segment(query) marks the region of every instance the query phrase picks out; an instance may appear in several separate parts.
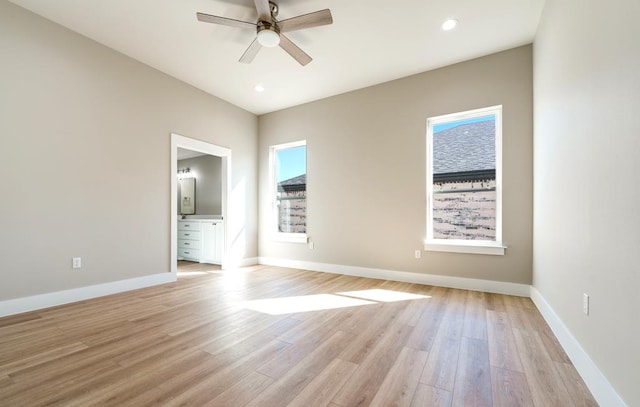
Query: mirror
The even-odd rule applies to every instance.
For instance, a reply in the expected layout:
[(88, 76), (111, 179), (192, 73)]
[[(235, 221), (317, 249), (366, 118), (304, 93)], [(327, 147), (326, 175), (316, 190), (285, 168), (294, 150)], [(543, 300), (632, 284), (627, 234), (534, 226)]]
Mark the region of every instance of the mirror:
[(195, 214), (195, 178), (185, 178), (180, 181), (180, 214), (185, 215), (191, 215)]

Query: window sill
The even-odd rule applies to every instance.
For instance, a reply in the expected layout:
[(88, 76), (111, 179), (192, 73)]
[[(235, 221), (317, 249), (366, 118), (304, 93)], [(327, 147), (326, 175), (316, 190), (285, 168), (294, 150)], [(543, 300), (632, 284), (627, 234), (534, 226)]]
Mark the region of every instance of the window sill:
[(308, 239), (307, 235), (303, 233), (276, 233), (272, 236), (272, 240), (280, 242), (297, 243), (307, 243)]
[(451, 252), (458, 253), (476, 254), (493, 255), (504, 255), (506, 247), (499, 243), (490, 243), (468, 242), (458, 240), (449, 242), (439, 241), (428, 241), (424, 243), (424, 250), (427, 251)]

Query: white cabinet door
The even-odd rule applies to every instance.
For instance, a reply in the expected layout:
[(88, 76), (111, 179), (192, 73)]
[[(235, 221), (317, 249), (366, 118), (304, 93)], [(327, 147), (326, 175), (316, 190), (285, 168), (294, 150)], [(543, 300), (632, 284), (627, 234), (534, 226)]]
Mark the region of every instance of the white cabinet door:
[(207, 221), (201, 223), (202, 249), (202, 255), (201, 262), (217, 264), (221, 264), (222, 258), (223, 236), (223, 222), (213, 222)]

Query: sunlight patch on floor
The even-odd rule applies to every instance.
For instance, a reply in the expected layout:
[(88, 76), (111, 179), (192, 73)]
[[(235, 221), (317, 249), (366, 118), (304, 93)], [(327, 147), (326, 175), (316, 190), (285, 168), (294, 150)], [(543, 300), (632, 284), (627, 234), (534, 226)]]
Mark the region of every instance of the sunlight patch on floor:
[(315, 295), (309, 295), (255, 300), (243, 302), (236, 304), (244, 308), (273, 315), (280, 315), (284, 314), (304, 312), (333, 309), (374, 304), (374, 302), (353, 298), (330, 294), (317, 294)]
[(333, 309), (375, 304), (383, 302), (392, 302), (425, 299), (431, 298), (431, 296), (381, 289), (358, 290), (333, 294), (319, 294), (266, 299), (253, 300), (236, 303), (239, 307), (273, 315), (277, 315)]
[(382, 289), (367, 289), (369, 290), (364, 290), (336, 293), (340, 295), (359, 298), (381, 302), (391, 302), (424, 299), (432, 298), (428, 296), (423, 295), (390, 290)]
[(178, 270), (177, 272), (177, 276), (180, 277), (197, 276), (202, 275), (206, 275), (211, 273), (204, 271), (182, 271)]

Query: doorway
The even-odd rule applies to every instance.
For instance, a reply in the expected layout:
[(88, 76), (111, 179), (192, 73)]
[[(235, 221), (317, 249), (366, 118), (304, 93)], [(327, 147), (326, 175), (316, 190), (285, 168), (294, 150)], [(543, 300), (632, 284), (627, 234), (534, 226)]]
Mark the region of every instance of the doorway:
[(203, 154), (221, 158), (221, 198), (220, 200), (221, 216), (223, 227), (223, 240), (221, 268), (225, 270), (228, 259), (228, 250), (229, 246), (228, 233), (229, 228), (228, 224), (230, 220), (228, 217), (228, 199), (230, 195), (231, 177), (231, 150), (227, 148), (198, 140), (171, 133), (171, 227), (171, 253), (170, 258), (171, 264), (170, 269), (172, 274), (177, 277), (178, 247), (178, 176), (178, 153), (179, 149), (184, 149)]

